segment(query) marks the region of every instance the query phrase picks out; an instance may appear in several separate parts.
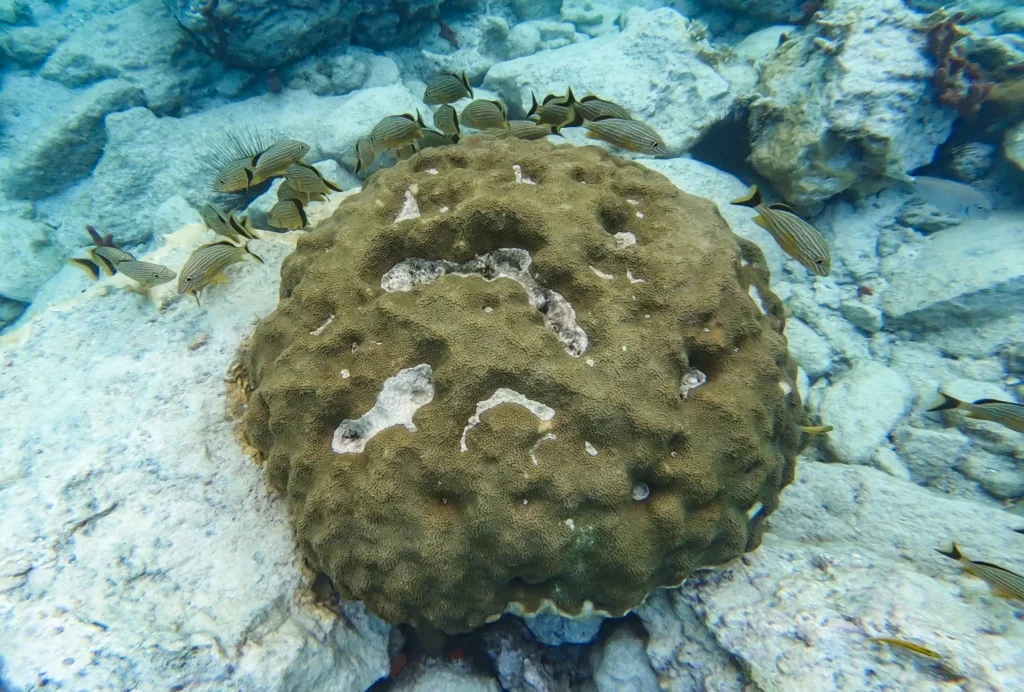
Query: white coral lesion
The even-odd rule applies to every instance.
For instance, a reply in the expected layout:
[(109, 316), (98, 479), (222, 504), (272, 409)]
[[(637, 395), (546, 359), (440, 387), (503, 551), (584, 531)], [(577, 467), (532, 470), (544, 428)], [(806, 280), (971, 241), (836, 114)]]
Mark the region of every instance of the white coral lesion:
[(403, 221), (419, 218), (421, 214), (418, 205), (413, 188), (406, 189), (403, 205), (396, 217), (393, 223), (396, 224)]

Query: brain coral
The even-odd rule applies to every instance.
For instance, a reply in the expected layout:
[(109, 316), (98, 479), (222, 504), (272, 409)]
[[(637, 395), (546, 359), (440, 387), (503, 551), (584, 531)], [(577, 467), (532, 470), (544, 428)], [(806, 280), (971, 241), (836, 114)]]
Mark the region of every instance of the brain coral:
[(724, 563), (759, 544), (763, 520), (777, 505), (781, 489), (793, 479), (802, 411), (784, 338), (782, 305), (770, 291), (763, 256), (756, 246), (733, 235), (712, 202), (680, 192), (664, 176), (595, 148), (477, 137), (455, 147), (431, 149), (376, 175), (312, 233), (304, 235), (283, 266), (280, 305), (256, 329), (240, 360), (250, 391), (243, 432), (266, 461), (269, 483), (289, 500), (301, 549), (313, 566), (331, 577), (344, 597), (362, 600), (384, 620), (434, 626), (452, 633), (471, 629), (512, 607), (529, 613), (552, 605), (568, 615), (594, 610), (619, 615), (637, 605), (656, 586), (677, 585), (699, 566)]

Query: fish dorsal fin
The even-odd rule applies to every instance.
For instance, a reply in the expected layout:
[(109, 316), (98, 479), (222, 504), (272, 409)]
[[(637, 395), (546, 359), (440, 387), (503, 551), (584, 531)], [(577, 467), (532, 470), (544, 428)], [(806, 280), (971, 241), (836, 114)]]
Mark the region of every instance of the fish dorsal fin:
[(973, 405), (998, 404), (1020, 407), (1024, 406), (1024, 404), (993, 399), (980, 399), (973, 402)]
[(557, 95), (553, 94), (549, 94), (544, 97), (542, 104), (544, 105), (548, 104), (551, 101), (557, 98), (559, 98)]
[(593, 101), (602, 101), (597, 95), (592, 94), (588, 94), (580, 99), (580, 103), (587, 103)]
[(461, 81), (466, 88), (469, 93), (471, 98), (473, 97), (473, 90), (470, 83), (467, 72), (464, 69), (461, 76)]
[(535, 114), (539, 106), (536, 98), (535, 93), (531, 92), (532, 106), (527, 114), (527, 118)]
[(504, 117), (506, 114), (506, 108), (504, 104), (499, 100), (492, 100), (491, 103), (495, 105), (499, 110)]
[(606, 120), (618, 119), (614, 115), (608, 114), (602, 114), (593, 118), (590, 122), (600, 122)]
[[(407, 119), (411, 121), (416, 122), (417, 118), (412, 115), (407, 113), (404, 113), (397, 117), (401, 117)], [(417, 110), (417, 114), (418, 116), (418, 112)]]
[(752, 185), (745, 195), (732, 201), (730, 204), (750, 207), (754, 208), (760, 206), (762, 199), (761, 194), (757, 185)]
[(770, 210), (786, 212), (796, 215), (792, 208), (787, 205), (783, 203), (774, 203), (767, 206)]
[(578, 102), (572, 90), (571, 85), (567, 89), (566, 99), (563, 105), (570, 106)]
[(1001, 572), (1011, 575), (1024, 580), (1024, 575), (1021, 575), (1010, 570), (1006, 568), (992, 563), (976, 561), (971, 561), (973, 565), (985, 567), (998, 570)]
[(197, 249), (219, 246), (224, 246), (236, 249), (243, 249), (234, 243), (227, 240), (222, 240), (220, 241), (216, 241), (200, 245)]

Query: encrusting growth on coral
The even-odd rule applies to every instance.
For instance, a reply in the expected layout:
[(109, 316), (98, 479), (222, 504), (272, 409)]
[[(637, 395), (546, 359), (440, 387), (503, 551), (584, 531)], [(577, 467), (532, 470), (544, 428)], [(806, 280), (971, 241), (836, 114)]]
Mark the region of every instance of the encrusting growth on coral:
[[(783, 331), (783, 306), (770, 289), (764, 257), (755, 245), (732, 234), (713, 202), (680, 192), (660, 174), (596, 148), (472, 136), (458, 146), (428, 149), (370, 178), (363, 190), (342, 202), (334, 216), (303, 237), (283, 265), (279, 307), (256, 327), (231, 378), (246, 399), (243, 434), (265, 462), (269, 483), (289, 501), (300, 549), (314, 569), (327, 573), (345, 599), (359, 599), (383, 619), (456, 632), (468, 631), (506, 611), (535, 612), (545, 604), (571, 616), (593, 611), (620, 615), (641, 603), (652, 588), (679, 584), (700, 566), (723, 564), (760, 544), (765, 518), (778, 506), (780, 491), (793, 480), (803, 414)], [(409, 194), (415, 197), (418, 213), (396, 221)]]
[(933, 79), (933, 86), (938, 96), (939, 102), (965, 116), (974, 116), (993, 90), (993, 83), (987, 79), (983, 70), (965, 57), (960, 40), (972, 35), (960, 25), (971, 19), (963, 12), (948, 14), (940, 9), (925, 19), (921, 29), (927, 35), (927, 50), (936, 62), (937, 67)]

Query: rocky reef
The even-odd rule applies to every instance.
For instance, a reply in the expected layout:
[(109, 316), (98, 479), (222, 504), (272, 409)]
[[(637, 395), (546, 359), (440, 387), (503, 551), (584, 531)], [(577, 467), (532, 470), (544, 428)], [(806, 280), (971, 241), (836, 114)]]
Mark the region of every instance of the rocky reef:
[(330, 221), (302, 239), (282, 268), (281, 305), (257, 327), (243, 357), (242, 377), (251, 387), (245, 419), (246, 436), (266, 461), (269, 482), (290, 501), (301, 549), (315, 567), (328, 573), (344, 597), (361, 600), (387, 621), (426, 624), (451, 632), (470, 631), (514, 604), (522, 613), (536, 612), (545, 601), (571, 616), (594, 610), (619, 616), (639, 604), (654, 587), (679, 584), (698, 566), (724, 563), (759, 544), (764, 520), (777, 505), (779, 492), (792, 478), (802, 413), (783, 339), (781, 306), (770, 290), (762, 255), (754, 245), (731, 234), (712, 204), (680, 192), (662, 176), (594, 148), (554, 147), (550, 144), (471, 138), (456, 146), (431, 150), (374, 177), (363, 191), (345, 200)]

